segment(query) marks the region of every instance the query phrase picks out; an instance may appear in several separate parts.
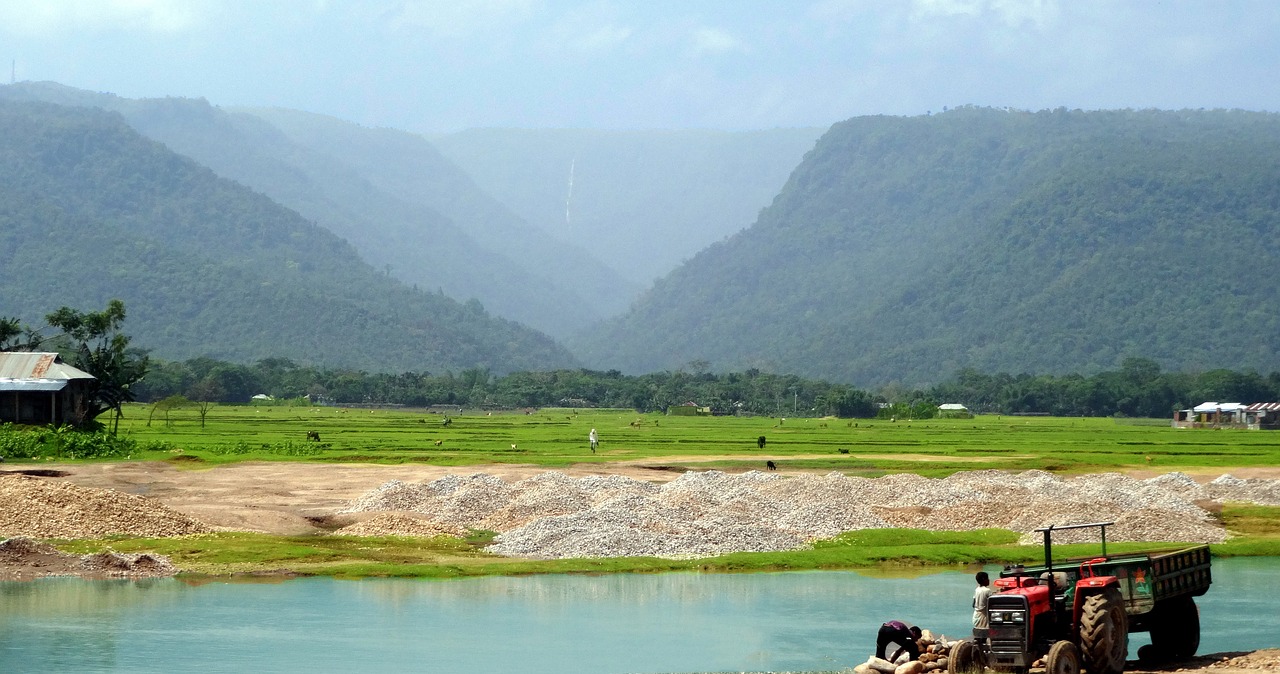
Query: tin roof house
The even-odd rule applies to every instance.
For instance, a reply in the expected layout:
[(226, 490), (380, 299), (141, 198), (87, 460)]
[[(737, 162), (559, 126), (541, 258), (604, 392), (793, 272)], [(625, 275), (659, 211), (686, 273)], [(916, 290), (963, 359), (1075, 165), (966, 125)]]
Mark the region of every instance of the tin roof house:
[(1189, 409), (1179, 410), (1174, 414), (1173, 427), (1178, 428), (1244, 428), (1244, 411), (1247, 406), (1237, 402), (1215, 402), (1206, 402)]
[(80, 424), (84, 422), (88, 399), (95, 382), (94, 376), (65, 363), (56, 353), (28, 352), (0, 352), (0, 423), (16, 423), (36, 425), (55, 424)]

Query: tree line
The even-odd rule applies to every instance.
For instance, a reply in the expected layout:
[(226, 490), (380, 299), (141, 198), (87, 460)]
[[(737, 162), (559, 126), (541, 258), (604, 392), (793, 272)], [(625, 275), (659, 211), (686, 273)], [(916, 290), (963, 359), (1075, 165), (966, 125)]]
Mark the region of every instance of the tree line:
[[(202, 418), (210, 403), (248, 403), (261, 393), (275, 400), (340, 405), (461, 406), (495, 409), (557, 406), (623, 408), (652, 413), (691, 403), (717, 414), (925, 418), (936, 415), (939, 403), (961, 403), (975, 413), (1040, 414), (1059, 416), (1094, 416), (1167, 417), (1174, 411), (1208, 401), (1252, 403), (1280, 401), (1280, 371), (1264, 376), (1252, 371), (1165, 372), (1155, 360), (1128, 357), (1118, 369), (1090, 375), (987, 374), (968, 368), (929, 388), (913, 389), (890, 384), (875, 391), (789, 374), (771, 374), (753, 368), (743, 372), (713, 373), (705, 361), (693, 361), (684, 369), (626, 376), (617, 370), (568, 369), (518, 372), (496, 377), (485, 367), (435, 374), (427, 372), (373, 373), (360, 370), (303, 365), (284, 358), (268, 358), (246, 365), (202, 357), (179, 361), (156, 360), (130, 345), (130, 338), (121, 330), (126, 308), (116, 299), (99, 312), (84, 312), (64, 307), (46, 317), (47, 328), (33, 329), (16, 319), (0, 317), (0, 350), (56, 349), (68, 362), (97, 377), (86, 419), (112, 410), (117, 423), (125, 402), (191, 401), (202, 405)], [(59, 331), (52, 338), (42, 334), (48, 328)]]
[(1127, 358), (1119, 369), (1088, 375), (985, 374), (968, 368), (930, 388), (910, 389), (890, 384), (873, 391), (794, 375), (770, 374), (753, 369), (742, 372), (712, 373), (696, 362), (686, 369), (627, 376), (616, 370), (565, 369), (494, 376), (482, 367), (434, 375), (426, 372), (380, 373), (300, 365), (288, 359), (272, 358), (245, 365), (200, 358), (179, 362), (151, 361), (148, 376), (134, 388), (140, 401), (157, 401), (177, 395), (195, 401), (246, 403), (259, 393), (280, 400), (306, 399), (319, 404), (347, 405), (460, 406), (496, 409), (552, 406), (626, 408), (652, 413), (690, 402), (716, 413), (750, 415), (929, 418), (941, 403), (961, 403), (975, 413), (1046, 414), (1057, 416), (1119, 416), (1164, 418), (1177, 410), (1208, 401), (1257, 402), (1280, 400), (1280, 371), (1266, 375), (1220, 369), (1202, 372), (1164, 372), (1154, 360)]

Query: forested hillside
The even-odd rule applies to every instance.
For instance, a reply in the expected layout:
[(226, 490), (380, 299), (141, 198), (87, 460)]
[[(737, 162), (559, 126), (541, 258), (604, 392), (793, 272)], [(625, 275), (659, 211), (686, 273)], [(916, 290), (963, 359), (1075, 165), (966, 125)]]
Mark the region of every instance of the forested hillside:
[(120, 112), (135, 129), (227, 177), (251, 187), (347, 240), (369, 264), (407, 283), (464, 300), (477, 297), (491, 312), (561, 336), (623, 310), (640, 290), (579, 247), (564, 243), (528, 224), (486, 194), (420, 136), (388, 129), (370, 129), (318, 115), (284, 110), (226, 111), (196, 99), (129, 99), (42, 82), (0, 87), (0, 97), (47, 101), (67, 105), (99, 107)]
[(563, 239), (578, 243), (631, 280), (647, 286), (708, 245), (749, 226), (777, 193), (823, 130), (812, 128), (733, 132), (709, 130), (655, 130), (639, 131), (528, 129), (472, 129), (432, 139), (442, 152), (474, 178), (480, 186), (528, 221)]
[(628, 315), (570, 344), (585, 361), (641, 373), (702, 359), (718, 370), (755, 367), (869, 385), (895, 381), (911, 385), (935, 383), (960, 370), (1051, 373), (1096, 372), (1138, 355), (1183, 372), (1220, 367), (1266, 371), (1280, 368), (1274, 338), (1280, 331), (1280, 152), (1280, 115), (1231, 111), (1013, 112), (968, 107), (933, 116), (856, 118), (836, 125), (824, 136), (752, 228), (704, 251), (657, 284)]
[(378, 371), (435, 370), (489, 367), (499, 371), (559, 366), (573, 359), (548, 337), (517, 324), (489, 316), (478, 303), (460, 304), (437, 293), (413, 290), (365, 264), (348, 243), (262, 195), (224, 178), (132, 130), (119, 115), (94, 109), (0, 100), (0, 314), (40, 325), (40, 317), (62, 305), (93, 310), (115, 297), (125, 301), (133, 343), (167, 359), (207, 355), (239, 362), (282, 355), (302, 362), (350, 366)]

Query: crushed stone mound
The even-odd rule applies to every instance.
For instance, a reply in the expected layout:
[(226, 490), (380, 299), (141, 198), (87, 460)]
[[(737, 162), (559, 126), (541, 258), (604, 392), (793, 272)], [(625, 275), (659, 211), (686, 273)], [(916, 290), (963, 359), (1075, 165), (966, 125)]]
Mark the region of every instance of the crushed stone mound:
[(61, 552), (51, 545), (26, 537), (19, 536), (0, 541), (0, 580), (24, 580), (44, 576), (61, 576), (70, 575), (94, 578), (114, 577), (131, 578), (143, 578), (166, 577), (176, 575), (178, 570), (167, 557), (148, 553), (130, 554), (107, 551), (80, 556)]
[(87, 575), (120, 576), (144, 576), (148, 577), (171, 576), (177, 574), (177, 569), (167, 557), (148, 553), (130, 554), (106, 551), (86, 556), (81, 557), (81, 564)]
[(114, 534), (143, 537), (165, 537), (204, 533), (212, 530), (206, 525), (148, 498), (111, 490), (82, 487), (67, 482), (55, 481), (23, 475), (2, 475), (0, 481), (0, 533), (4, 536), (24, 536), (43, 539), (97, 538)]
[(416, 516), (390, 512), (377, 514), (366, 520), (346, 526), (334, 531), (332, 535), (347, 536), (389, 536), (432, 537), (444, 535), (459, 537), (465, 536), (469, 532), (466, 528), (437, 522)]
[[(784, 476), (756, 471), (735, 475), (712, 470), (686, 473), (662, 486), (619, 476), (574, 478), (553, 471), (511, 484), (490, 475), (449, 476), (427, 483), (388, 482), (353, 501), (343, 512), (406, 511), (421, 514), (444, 526), (499, 531), (490, 552), (529, 558), (648, 556), (680, 558), (718, 555), (738, 551), (777, 551), (798, 549), (814, 540), (852, 530), (891, 527), (960, 531), (992, 527), (1022, 532), (1032, 544), (1041, 540), (1032, 530), (1050, 524), (1116, 521), (1106, 534), (1109, 541), (1221, 543), (1228, 534), (1200, 504), (1225, 500), (1266, 503), (1280, 487), (1280, 481), (1222, 478), (1204, 487), (1178, 472), (1144, 481), (1113, 473), (1064, 478), (1040, 470), (1017, 473), (989, 470), (956, 473), (942, 480), (903, 473), (872, 479), (839, 474)], [(1062, 542), (1096, 539), (1096, 531), (1063, 532)]]

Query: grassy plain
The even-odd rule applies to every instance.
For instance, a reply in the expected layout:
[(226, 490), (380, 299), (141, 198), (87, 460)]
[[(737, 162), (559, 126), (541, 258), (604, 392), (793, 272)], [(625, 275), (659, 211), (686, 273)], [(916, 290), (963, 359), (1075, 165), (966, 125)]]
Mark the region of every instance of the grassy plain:
[[(761, 469), (765, 460), (774, 460), (781, 469), (832, 470), (852, 475), (874, 476), (909, 471), (934, 478), (974, 469), (1043, 470), (1071, 474), (1117, 470), (1188, 471), (1280, 466), (1280, 433), (1173, 429), (1156, 420), (981, 416), (973, 419), (906, 421), (747, 417), (672, 417), (613, 410), (546, 409), (529, 412), (467, 412), (445, 415), (412, 410), (300, 407), (215, 406), (202, 425), (195, 410), (179, 410), (147, 420), (149, 408), (129, 406), (120, 430), (141, 442), (166, 446), (132, 459), (164, 459), (194, 470), (237, 461), (273, 461), (407, 463), (479, 467), (489, 464), (531, 464), (553, 468), (579, 464), (622, 462), (656, 469)], [(876, 530), (852, 532), (805, 550), (780, 553), (744, 553), (691, 561), (640, 558), (533, 561), (496, 557), (482, 551), (491, 533), (477, 532), (470, 540), (384, 537), (289, 536), (243, 533), (223, 533), (175, 539), (118, 539), (60, 542), (67, 551), (151, 551), (167, 554), (188, 573), (217, 575), (282, 571), (340, 577), (382, 576), (440, 578), (499, 574), (649, 572), (691, 570), (727, 572), (1024, 562), (1038, 559), (1039, 547), (1016, 545), (1017, 536), (1008, 531), (941, 532)], [(1280, 508), (1227, 505), (1220, 516), (1237, 538), (1213, 548), (1217, 555), (1280, 555)], [(1092, 546), (1059, 546), (1062, 555), (1094, 555)], [(591, 454), (586, 439), (591, 427), (601, 434), (600, 452)], [(1112, 544), (1115, 551), (1149, 548), (1149, 544)], [(318, 432), (321, 442), (306, 441), (308, 431)]]
[[(531, 412), (488, 413), (472, 411), (446, 416), (422, 411), (315, 407), (214, 406), (203, 428), (195, 410), (170, 411), (167, 422), (159, 413), (147, 426), (149, 407), (134, 404), (128, 408), (120, 431), (142, 442), (159, 442), (182, 452), (188, 465), (253, 460), (294, 460), (324, 462), (424, 463), (447, 466), (517, 463), (554, 467), (593, 462), (644, 461), (677, 469), (690, 466), (726, 469), (759, 468), (767, 458), (784, 468), (837, 471), (868, 476), (907, 471), (935, 477), (959, 471), (989, 468), (1081, 473), (1135, 468), (1167, 471), (1280, 465), (1280, 433), (1233, 430), (1179, 430), (1159, 421), (1082, 418), (983, 416), (972, 419), (908, 421), (749, 417), (681, 417), (637, 414), (629, 410), (544, 409)], [(594, 427), (600, 432), (600, 452), (590, 453), (586, 435)], [(307, 442), (307, 431), (318, 432), (322, 442)], [(151, 452), (138, 458), (162, 458), (165, 452)], [(757, 448), (757, 437), (766, 436), (766, 447)]]

